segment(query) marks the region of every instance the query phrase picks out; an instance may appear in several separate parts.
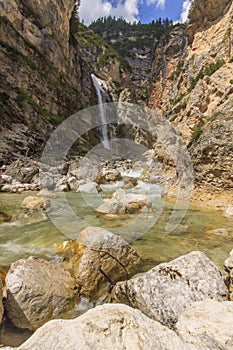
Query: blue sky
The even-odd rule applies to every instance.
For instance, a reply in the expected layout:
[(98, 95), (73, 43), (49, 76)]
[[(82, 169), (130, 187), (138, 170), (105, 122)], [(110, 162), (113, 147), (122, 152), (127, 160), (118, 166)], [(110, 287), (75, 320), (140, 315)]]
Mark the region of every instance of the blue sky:
[(139, 20), (143, 23), (147, 23), (160, 17), (163, 18), (167, 17), (175, 22), (176, 21), (184, 22), (187, 18), (188, 11), (190, 4), (190, 0), (81, 0), (81, 5), (79, 11), (80, 18), (88, 25), (94, 20), (100, 17), (112, 15), (118, 17), (122, 17), (129, 21)]

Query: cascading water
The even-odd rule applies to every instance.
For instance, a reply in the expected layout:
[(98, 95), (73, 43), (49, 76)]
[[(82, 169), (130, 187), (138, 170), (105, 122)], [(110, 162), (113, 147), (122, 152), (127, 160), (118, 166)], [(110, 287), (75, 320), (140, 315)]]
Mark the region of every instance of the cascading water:
[(100, 112), (101, 123), (100, 130), (100, 136), (101, 142), (106, 149), (110, 149), (110, 146), (108, 136), (108, 128), (107, 123), (108, 125), (107, 119), (105, 106), (104, 104), (109, 101), (109, 96), (107, 92), (103, 87), (102, 85), (102, 81), (93, 74), (91, 74), (91, 76), (94, 86), (95, 87), (98, 99), (98, 103)]

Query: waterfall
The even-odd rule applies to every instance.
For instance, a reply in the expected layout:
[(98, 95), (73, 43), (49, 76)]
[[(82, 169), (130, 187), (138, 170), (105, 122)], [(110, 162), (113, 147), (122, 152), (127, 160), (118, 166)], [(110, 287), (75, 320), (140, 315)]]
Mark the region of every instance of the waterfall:
[(105, 106), (104, 104), (109, 101), (109, 96), (107, 92), (103, 87), (102, 85), (102, 81), (95, 76), (94, 74), (90, 74), (97, 94), (100, 113), (101, 122), (100, 131), (100, 138), (101, 142), (106, 149), (110, 149), (110, 144), (109, 146), (107, 119)]

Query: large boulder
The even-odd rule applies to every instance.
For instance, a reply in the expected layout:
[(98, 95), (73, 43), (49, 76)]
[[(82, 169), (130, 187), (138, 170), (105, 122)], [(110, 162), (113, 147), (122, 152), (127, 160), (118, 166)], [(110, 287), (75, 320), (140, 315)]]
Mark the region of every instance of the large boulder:
[(12, 264), (9, 271), (6, 276), (6, 288), (7, 292), (6, 307), (6, 312), (7, 316), (16, 327), (32, 330), (36, 329), (49, 320), (60, 316), (71, 309), (73, 301), (77, 292), (74, 279), (59, 265), (40, 258), (30, 257), (27, 259), (21, 259)]
[(64, 257), (67, 263), (66, 268), (68, 267), (76, 279), (79, 287), (79, 294), (90, 299), (94, 299), (103, 298), (109, 296), (112, 288), (116, 283), (118, 281), (127, 279), (135, 272), (140, 260), (138, 255), (135, 250), (128, 245), (124, 239), (104, 229), (96, 227), (86, 227), (79, 235), (77, 242), (67, 241), (57, 246), (57, 249)]
[(233, 334), (232, 330), (233, 318), (233, 303), (229, 301), (223, 301), (221, 302), (213, 300), (208, 299), (201, 302), (194, 303), (188, 308), (179, 316), (178, 321), (176, 325), (176, 329), (180, 335), (187, 334), (195, 335), (204, 334), (208, 335), (217, 341), (226, 349), (233, 350)]
[(25, 343), (18, 348), (18, 350), (26, 350), (30, 349), (41, 350), (75, 350), (79, 349), (86, 350), (110, 350), (114, 349), (121, 350), (129, 350), (138, 349), (153, 350), (157, 349), (162, 350), (218, 350), (222, 349), (209, 340), (210, 347), (205, 346), (199, 339), (194, 338), (187, 342), (180, 337), (173, 331), (150, 319), (138, 310), (136, 310), (124, 305), (116, 305), (106, 304), (87, 311), (84, 315), (72, 320), (54, 320), (49, 322), (36, 331)]
[(146, 195), (140, 194), (127, 193), (123, 190), (122, 189), (118, 189), (113, 195), (111, 199), (105, 199), (103, 203), (96, 209), (96, 212), (102, 214), (117, 214), (119, 215), (130, 214), (146, 208), (147, 210), (151, 208), (152, 205), (150, 201)]
[(217, 267), (208, 259), (204, 253), (196, 251), (180, 257), (168, 263), (164, 263), (157, 266), (146, 273), (140, 276), (127, 281), (117, 283), (113, 290), (112, 295), (113, 300), (117, 302), (122, 302), (139, 309), (145, 314), (167, 326), (171, 327), (176, 323), (179, 316), (191, 303), (209, 298), (217, 300), (225, 300), (227, 295), (227, 289), (221, 274)]

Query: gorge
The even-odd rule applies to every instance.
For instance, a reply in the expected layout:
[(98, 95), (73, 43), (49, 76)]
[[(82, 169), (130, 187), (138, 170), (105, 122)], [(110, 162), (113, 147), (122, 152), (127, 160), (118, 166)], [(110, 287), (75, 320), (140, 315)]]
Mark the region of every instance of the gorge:
[[(232, 316), (232, 288), (233, 186), (233, 4), (231, 0), (192, 0), (188, 24), (174, 23), (168, 19), (154, 21), (150, 24), (132, 23), (111, 17), (99, 19), (87, 27), (78, 19), (78, 6), (74, 0), (0, 0), (0, 114), (0, 281), (0, 345), (6, 349), (92, 349), (98, 340), (101, 348), (132, 349), (212, 349), (232, 349), (232, 334), (228, 324)], [(219, 311), (217, 321), (210, 311), (215, 308)], [(203, 313), (198, 319), (198, 327), (194, 317)]]

